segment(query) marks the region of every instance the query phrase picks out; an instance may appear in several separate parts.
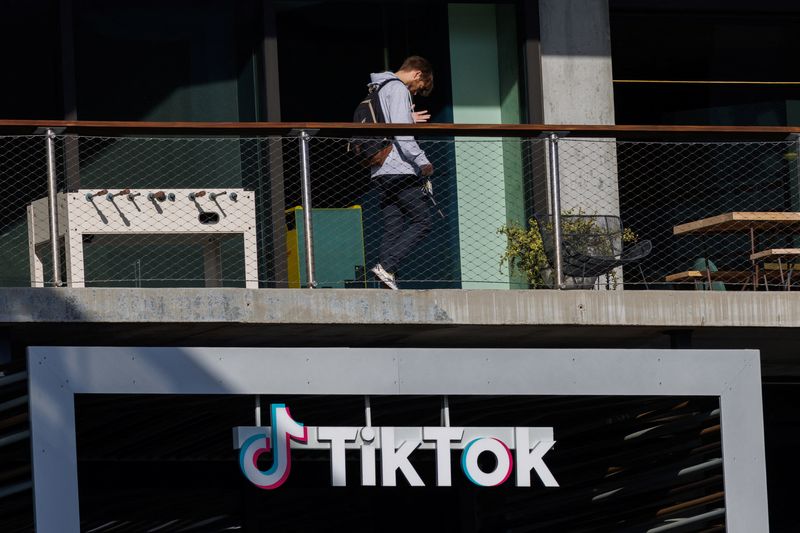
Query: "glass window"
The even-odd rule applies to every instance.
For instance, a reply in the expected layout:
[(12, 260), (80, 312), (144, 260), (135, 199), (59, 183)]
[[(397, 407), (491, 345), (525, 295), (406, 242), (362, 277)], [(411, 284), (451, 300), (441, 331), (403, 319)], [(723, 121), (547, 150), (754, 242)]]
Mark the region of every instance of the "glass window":
[(101, 0), (84, 0), (75, 3), (75, 40), (78, 115), (81, 120), (212, 121), (253, 120), (256, 90), (252, 73), (259, 40), (261, 19), (256, 2), (189, 1), (185, 0), (163, 2), (135, 0), (111, 3)]

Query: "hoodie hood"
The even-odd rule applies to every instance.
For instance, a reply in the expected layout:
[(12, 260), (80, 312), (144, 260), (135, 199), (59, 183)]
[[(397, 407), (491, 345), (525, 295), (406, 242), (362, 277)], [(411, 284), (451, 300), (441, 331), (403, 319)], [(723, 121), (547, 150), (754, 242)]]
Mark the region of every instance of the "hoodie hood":
[(388, 71), (384, 72), (376, 73), (371, 73), (370, 76), (371, 82), (367, 85), (379, 84), (389, 79), (399, 79), (394, 73)]

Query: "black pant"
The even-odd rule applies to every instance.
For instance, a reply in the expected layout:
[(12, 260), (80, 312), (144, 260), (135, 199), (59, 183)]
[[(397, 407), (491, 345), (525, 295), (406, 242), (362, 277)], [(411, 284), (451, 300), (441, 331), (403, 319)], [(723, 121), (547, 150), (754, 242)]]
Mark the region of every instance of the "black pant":
[(415, 175), (384, 175), (378, 177), (381, 196), (380, 199), (384, 228), (380, 252), (380, 263), (386, 271), (394, 273), (407, 253), (424, 238), (430, 230), (429, 201), (422, 189), (423, 180)]

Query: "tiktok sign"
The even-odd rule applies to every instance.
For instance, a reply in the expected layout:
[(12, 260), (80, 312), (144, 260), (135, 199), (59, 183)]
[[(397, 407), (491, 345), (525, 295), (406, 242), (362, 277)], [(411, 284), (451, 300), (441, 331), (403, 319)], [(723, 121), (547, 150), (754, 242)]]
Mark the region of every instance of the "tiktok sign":
[[(517, 487), (530, 487), (532, 471), (545, 487), (559, 487), (558, 483), (544, 462), (544, 456), (555, 444), (552, 427), (375, 427), (371, 426), (357, 427), (330, 426), (306, 427), (292, 418), (285, 404), (271, 404), (272, 427), (237, 427), (233, 429), (234, 448), (240, 450), (239, 461), (241, 469), (246, 478), (259, 488), (270, 490), (278, 488), (288, 479), (291, 469), (291, 448), (329, 451), (332, 486), (347, 486), (345, 450), (359, 450), (361, 462), (361, 486), (377, 486), (377, 455), (380, 451), (381, 486), (396, 486), (398, 470), (412, 487), (426, 485), (411, 463), (412, 454), (418, 450), (432, 450), (436, 455), (436, 486), (451, 486), (451, 450), (461, 450), (460, 467), (466, 477), (474, 484), (485, 487), (499, 486), (506, 482), (513, 473)], [(257, 464), (260, 454), (272, 451), (272, 463), (268, 470), (261, 470)], [(492, 470), (482, 470), (478, 458), (485, 453), (494, 457)]]
[[(301, 443), (306, 443), (308, 439), (308, 429), (293, 420), (287, 407), (282, 404), (272, 404), (271, 411), (273, 426), (269, 428), (262, 434), (256, 434), (250, 437), (242, 444), (239, 459), (241, 469), (247, 479), (260, 488), (269, 490), (274, 489), (282, 485), (288, 477), (291, 469), (291, 455), (290, 444), (291, 440)], [(270, 469), (266, 471), (259, 470), (257, 464), (259, 456), (264, 452), (269, 452), (274, 444), (273, 463)]]

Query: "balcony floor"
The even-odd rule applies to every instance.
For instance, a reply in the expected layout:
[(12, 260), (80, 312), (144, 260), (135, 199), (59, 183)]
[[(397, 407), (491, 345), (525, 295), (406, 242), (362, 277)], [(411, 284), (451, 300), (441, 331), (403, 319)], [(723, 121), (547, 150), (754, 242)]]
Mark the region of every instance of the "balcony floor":
[(0, 288), (0, 329), (17, 356), (31, 345), (320, 346), (512, 347), (595, 348), (753, 348), (761, 350), (764, 376), (778, 378), (800, 377), (800, 356), (796, 350), (800, 340), (800, 293), (772, 292), (630, 291), (551, 291), (431, 290), (427, 291), (238, 289), (79, 289)]

